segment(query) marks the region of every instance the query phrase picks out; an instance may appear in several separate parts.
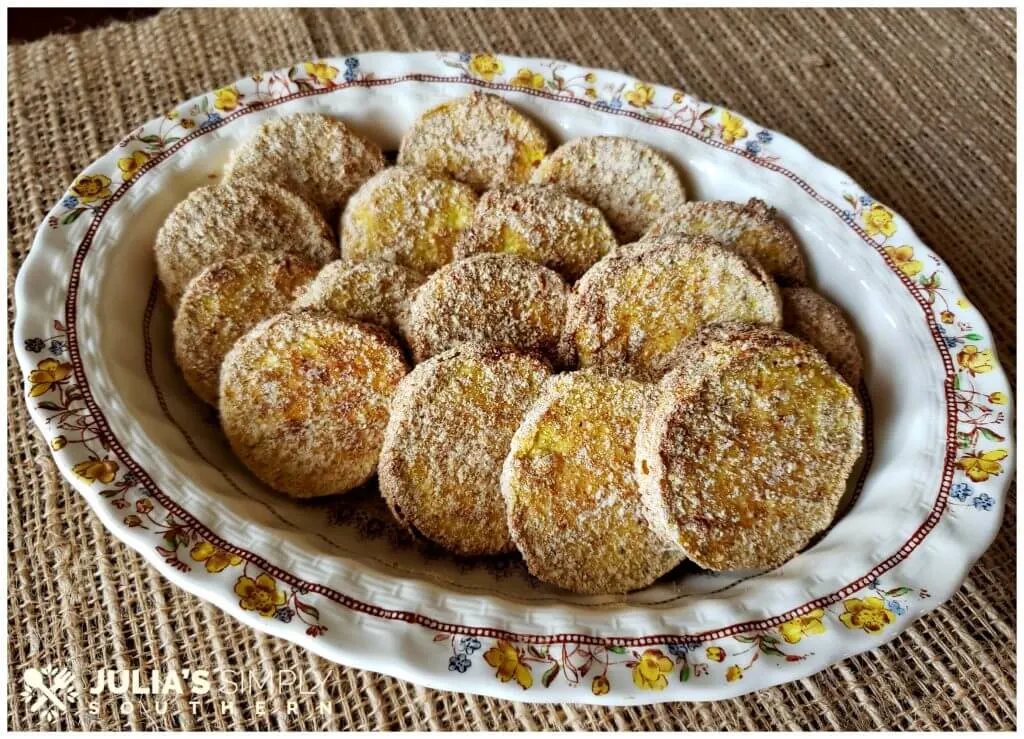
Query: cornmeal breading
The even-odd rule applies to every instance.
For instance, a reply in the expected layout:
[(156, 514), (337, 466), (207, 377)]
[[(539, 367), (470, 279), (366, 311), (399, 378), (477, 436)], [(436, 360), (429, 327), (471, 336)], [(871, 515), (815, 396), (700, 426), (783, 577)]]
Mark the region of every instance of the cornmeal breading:
[(233, 450), (249, 469), (272, 488), (295, 497), (305, 498), (346, 492), (368, 481), (376, 470), (392, 397), (408, 368), (394, 339), (379, 327), (342, 320), (327, 312), (304, 311), (274, 316), (256, 326), (236, 343), (224, 362), (221, 374), (220, 397), (221, 424)]
[(406, 133), (401, 143), (397, 164), (419, 166), (432, 172), (451, 177), (481, 191), (506, 183), (526, 183), (549, 149), (548, 137), (539, 126), (498, 96), (475, 91), (469, 95), (443, 103), (425, 112)]
[(717, 571), (775, 566), (794, 555), (832, 522), (863, 443), (863, 413), (855, 392), (811, 345), (772, 327), (722, 323), (699, 332), (687, 344), (679, 365), (661, 380), (656, 395), (643, 412), (637, 435), (636, 474), (649, 520), (660, 535), (678, 543), (690, 559), (705, 568)]
[(379, 477), (381, 491), (395, 515), (411, 529), (459, 555), (488, 555), (513, 551), (499, 481), (502, 465), (513, 435), (549, 373), (549, 366), (540, 359), (491, 344), (466, 343), (421, 363), (403, 380), (393, 401), (380, 462)]

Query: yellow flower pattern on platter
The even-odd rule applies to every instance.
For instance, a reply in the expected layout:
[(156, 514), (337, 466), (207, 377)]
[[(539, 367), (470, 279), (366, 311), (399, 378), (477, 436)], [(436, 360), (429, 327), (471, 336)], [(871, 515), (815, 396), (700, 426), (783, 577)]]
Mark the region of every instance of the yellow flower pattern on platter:
[(228, 567), (241, 565), (242, 561), (241, 557), (232, 553), (216, 547), (207, 541), (201, 541), (192, 548), (190, 554), (195, 561), (203, 562), (207, 571), (213, 573), (221, 572)]
[(840, 615), (841, 622), (849, 629), (860, 629), (870, 633), (879, 633), (896, 620), (895, 614), (887, 608), (884, 600), (876, 596), (870, 596), (862, 599), (852, 598), (845, 600), (843, 604), (845, 612)]
[(73, 468), (74, 474), (87, 481), (92, 482), (100, 482), (106, 484), (112, 483), (120, 466), (116, 462), (108, 458), (99, 459), (97, 458), (91, 458), (77, 464)]
[(545, 82), (544, 76), (527, 68), (521, 68), (516, 75), (508, 82), (513, 86), (530, 88), (535, 89), (543, 89)]
[(490, 649), (484, 653), (484, 659), (488, 665), (496, 669), (496, 677), (504, 683), (514, 679), (524, 690), (529, 689), (533, 683), (533, 677), (530, 667), (523, 663), (520, 655), (514, 646), (505, 641), (500, 640)]
[(234, 587), (234, 593), (240, 597), (239, 605), (246, 610), (254, 611), (265, 617), (273, 616), (279, 607), (284, 605), (287, 601), (287, 597), (284, 592), (278, 589), (274, 578), (266, 574), (261, 574), (254, 579), (244, 575), (239, 578)]
[(957, 355), (957, 361), (961, 367), (969, 372), (972, 376), (989, 372), (993, 370), (995, 366), (994, 357), (990, 349), (979, 350), (978, 346), (971, 344), (967, 344)]
[(637, 687), (644, 690), (664, 690), (668, 684), (667, 677), (673, 669), (673, 662), (664, 653), (656, 649), (648, 649), (641, 654), (637, 664), (633, 667), (632, 674), (633, 683)]
[(805, 637), (821, 635), (826, 631), (822, 621), (824, 614), (824, 610), (819, 608), (812, 611), (806, 615), (783, 623), (779, 628), (780, 634), (787, 643), (797, 644)]
[(623, 97), (632, 106), (643, 109), (648, 107), (653, 102), (655, 93), (652, 86), (640, 82), (636, 82), (632, 90), (624, 93)]
[(501, 75), (504, 71), (504, 64), (495, 56), (491, 54), (474, 54), (469, 61), (469, 69), (475, 77), (488, 81), (492, 81), (496, 75)]
[(894, 235), (896, 231), (893, 212), (879, 203), (875, 203), (863, 212), (862, 219), (864, 229), (868, 236), (873, 237), (880, 234), (886, 237), (890, 237)]
[[(913, 247), (906, 245), (895, 247), (885, 247), (884, 251), (902, 273), (909, 277), (913, 277), (920, 273), (923, 267), (922, 263), (914, 258), (914, 254)], [(876, 233), (884, 233), (884, 231), (879, 231)]]
[(36, 369), (29, 373), (30, 397), (37, 397), (51, 391), (60, 383), (68, 379), (73, 371), (70, 363), (62, 363), (55, 359), (48, 358), (39, 362)]
[(307, 62), (303, 64), (304, 72), (321, 85), (328, 86), (333, 84), (338, 74), (339, 69), (324, 62)]
[(214, 108), (220, 111), (229, 112), (234, 110), (238, 107), (240, 100), (240, 95), (238, 89), (233, 86), (217, 89), (213, 94), (214, 98)]
[(1001, 461), (1009, 455), (1005, 449), (995, 449), (978, 454), (968, 454), (958, 459), (957, 466), (964, 471), (971, 480), (978, 483), (987, 481), (991, 477), (1002, 473)]
[(728, 145), (732, 145), (738, 140), (745, 139), (748, 135), (748, 131), (744, 124), (743, 119), (723, 109), (721, 115), (722, 141)]
[(706, 658), (714, 662), (722, 662), (726, 657), (726, 652), (722, 647), (716, 646), (711, 646), (706, 648)]
[(137, 174), (142, 166), (150, 160), (150, 156), (146, 153), (142, 151), (135, 151), (130, 156), (117, 159), (117, 165), (122, 174), (122, 178), (125, 182)]
[(71, 193), (78, 198), (80, 202), (88, 204), (93, 203), (108, 198), (113, 194), (110, 189), (111, 179), (104, 175), (81, 175), (70, 188)]

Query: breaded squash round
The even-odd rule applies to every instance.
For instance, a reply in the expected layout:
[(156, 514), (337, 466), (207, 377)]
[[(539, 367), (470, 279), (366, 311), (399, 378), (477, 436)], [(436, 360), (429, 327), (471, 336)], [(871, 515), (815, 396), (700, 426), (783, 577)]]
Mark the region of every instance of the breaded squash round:
[(227, 169), (229, 179), (245, 176), (278, 184), (308, 200), (327, 216), (332, 216), (342, 209), (350, 196), (368, 179), (386, 165), (380, 146), (359, 135), (341, 120), (316, 113), (297, 113), (288, 116), (273, 118), (263, 122), (249, 138), (239, 144), (232, 153)]
[(830, 365), (836, 369), (852, 387), (857, 388), (861, 382), (863, 362), (856, 336), (846, 316), (840, 308), (809, 288), (783, 288), (782, 291), (784, 330), (808, 342), (821, 352)]
[(291, 307), (295, 310), (327, 310), (340, 318), (377, 325), (399, 336), (404, 336), (407, 328), (410, 303), (416, 289), (425, 279), (423, 275), (395, 264), (384, 262), (355, 263), (339, 259), (325, 266), (300, 294)]
[(562, 356), (566, 364), (584, 367), (609, 364), (627, 364), (639, 379), (657, 379), (674, 364), (677, 346), (701, 326), (724, 321), (739, 321), (781, 326), (781, 302), (776, 285), (763, 269), (707, 237), (692, 238), (668, 236), (649, 242), (643, 250), (624, 254), (614, 253), (601, 260), (578, 282), (571, 300), (562, 341)]
[(217, 406), (219, 375), (222, 362), (236, 340), (265, 318), (288, 309), (294, 299), (317, 274), (318, 265), (295, 255), (264, 253), (251, 253), (214, 263), (203, 270), (189, 283), (181, 300), (173, 325), (174, 351), (176, 360), (188, 385), (201, 399), (212, 405)]
[(483, 341), (506, 345), (522, 351), (538, 353), (550, 359), (557, 357), (559, 337), (565, 320), (568, 288), (558, 274), (529, 260), (506, 254), (482, 254), (452, 263), (434, 273), (416, 292), (411, 309), (408, 341), (416, 363), (466, 342)]
[(451, 177), (481, 191), (506, 183), (526, 183), (549, 149), (548, 137), (539, 126), (500, 97), (477, 90), (466, 96), (445, 102), (423, 113), (402, 138), (398, 159), (398, 165), (415, 165), (434, 173)]
[(701, 201), (686, 203), (656, 221), (645, 235), (645, 239), (668, 235), (696, 236), (706, 235), (743, 255), (756, 261), (783, 285), (802, 285), (807, 279), (805, 262), (799, 245), (792, 231), (778, 216), (775, 210), (760, 199), (751, 199), (745, 204), (727, 201)]
[(663, 377), (655, 398), (644, 410), (637, 435), (636, 474), (650, 522), (661, 535), (679, 543), (689, 558), (702, 567), (718, 571), (776, 566), (794, 555), (832, 522), (863, 443), (863, 413), (854, 391), (811, 345), (775, 328), (725, 323), (703, 330), (688, 343), (681, 364)]
[(574, 139), (560, 146), (540, 164), (533, 178), (533, 182), (558, 185), (577, 197), (600, 209), (622, 243), (632, 242), (640, 238), (657, 219), (681, 206), (686, 200), (685, 190), (678, 173), (670, 162), (661, 153), (638, 141), (622, 137), (597, 136)]
[(365, 483), (375, 472), (389, 415), (390, 402), (408, 369), (396, 341), (379, 327), (347, 321), (326, 312), (306, 311), (276, 315), (257, 325), (236, 343), (224, 361), (220, 388), (220, 413), (223, 430), (234, 452), (253, 473), (273, 489), (300, 499), (347, 492)]
[(154, 247), (158, 276), (169, 304), (175, 309), (189, 280), (210, 264), (251, 252), (288, 252), (322, 265), (338, 256), (338, 249), (330, 229), (318, 211), (299, 196), (277, 185), (247, 178), (241, 178), (214, 185), (199, 187), (173, 209), (158, 232)]
[(685, 557), (673, 540), (660, 538), (647, 522), (633, 470), (635, 436), (638, 419), (652, 387), (626, 378), (610, 367), (559, 374), (544, 383), (540, 396), (513, 437), (500, 482), (507, 506), (509, 530), (531, 573), (541, 580), (578, 593), (622, 593), (646, 587), (680, 563)]
[(458, 555), (490, 555), (513, 551), (500, 484), (500, 474), (510, 441), (549, 373), (549, 366), (538, 358), (492, 344), (466, 343), (419, 364), (401, 383), (394, 398), (379, 465), (380, 491), (395, 515), (405, 526)]
[(545, 185), (511, 185), (498, 187), (485, 193), (480, 200), (469, 228), (463, 231), (456, 246), (456, 258), (463, 258), (485, 252), (514, 254), (532, 260), (561, 274), (568, 282), (573, 283), (596, 262), (616, 246), (615, 237), (600, 211), (555, 186)]
[(468, 186), (446, 177), (434, 176), (419, 168), (400, 166), (386, 169), (371, 178), (350, 198), (340, 221), (342, 257), (355, 262), (378, 260), (396, 263), (427, 275), (452, 261), (454, 248), (460, 234), (471, 222), (477, 202), (476, 193)]

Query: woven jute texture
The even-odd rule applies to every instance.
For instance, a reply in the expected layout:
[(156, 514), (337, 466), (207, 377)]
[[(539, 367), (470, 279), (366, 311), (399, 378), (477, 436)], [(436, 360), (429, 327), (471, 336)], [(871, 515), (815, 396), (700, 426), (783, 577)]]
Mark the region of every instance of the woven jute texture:
[[(245, 75), (310, 58), (376, 49), (489, 50), (570, 59), (586, 66), (615, 68), (722, 103), (796, 139), (905, 216), (962, 280), (967, 294), (990, 321), (1003, 365), (1014, 371), (1015, 19), (1012, 10), (920, 11), (344, 10), (237, 10), (167, 11), (144, 21), (14, 46), (9, 50), (9, 270), (11, 285), (39, 223), (76, 174), (133, 128), (187, 98)], [(313, 695), (289, 687), (228, 695), (194, 713), (187, 703), (172, 701), (164, 713), (142, 700), (125, 716), (112, 701), (66, 714), (50, 726), (90, 729), (381, 728), (484, 729), (1009, 729), (1015, 727), (1015, 504), (1012, 493), (1001, 535), (954, 598), (889, 644), (797, 683), (713, 704), (676, 704), (616, 710), (566, 705), (534, 706), (429, 690), (372, 673), (336, 666), (288, 643), (256, 633), (196, 598), (178, 590), (109, 533), (61, 477), (25, 409), (20, 372), (9, 359), (9, 727), (40, 729), (40, 720), (18, 696), (23, 669), (53, 663), (71, 667), (80, 687), (99, 669), (296, 671)], [(316, 713), (315, 705), (326, 700), (336, 707), (329, 720)]]

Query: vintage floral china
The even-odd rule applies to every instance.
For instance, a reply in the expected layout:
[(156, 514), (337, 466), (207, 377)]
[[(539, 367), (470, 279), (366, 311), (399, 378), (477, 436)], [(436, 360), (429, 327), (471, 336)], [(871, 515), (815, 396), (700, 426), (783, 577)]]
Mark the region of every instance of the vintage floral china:
[[(743, 117), (679, 91), (561, 62), (481, 54), (383, 52), (309, 62), (247, 78), (195, 98), (134, 130), (74, 180), (42, 225), (16, 286), (15, 346), (31, 411), (63, 472), (116, 535), (145, 556), (167, 578), (255, 627), (292, 640), (331, 659), (441, 688), (525, 700), (622, 704), (723, 698), (807, 676), (850, 655), (876, 648), (953, 594), (997, 532), (1013, 470), (1011, 388), (995, 357), (990, 331), (944, 264), (896, 213), (794, 142)], [(230, 454), (209, 410), (191, 396), (170, 359), (169, 311), (156, 294), (151, 244), (161, 221), (192, 187), (217, 180), (230, 149), (262, 120), (303, 110), (337, 114), (390, 150), (420, 111), (477, 88), (505, 96), (562, 140), (599, 133), (634, 137), (662, 149), (678, 166), (693, 198), (743, 200), (759, 196), (779, 208), (803, 244), (815, 287), (851, 314), (864, 351), (870, 441), (844, 516), (808, 550), (774, 571), (713, 576), (686, 565), (649, 589), (624, 597), (575, 597), (533, 581), (515, 558), (463, 562), (406, 539), (371, 489), (313, 504), (284, 500), (259, 485)]]

